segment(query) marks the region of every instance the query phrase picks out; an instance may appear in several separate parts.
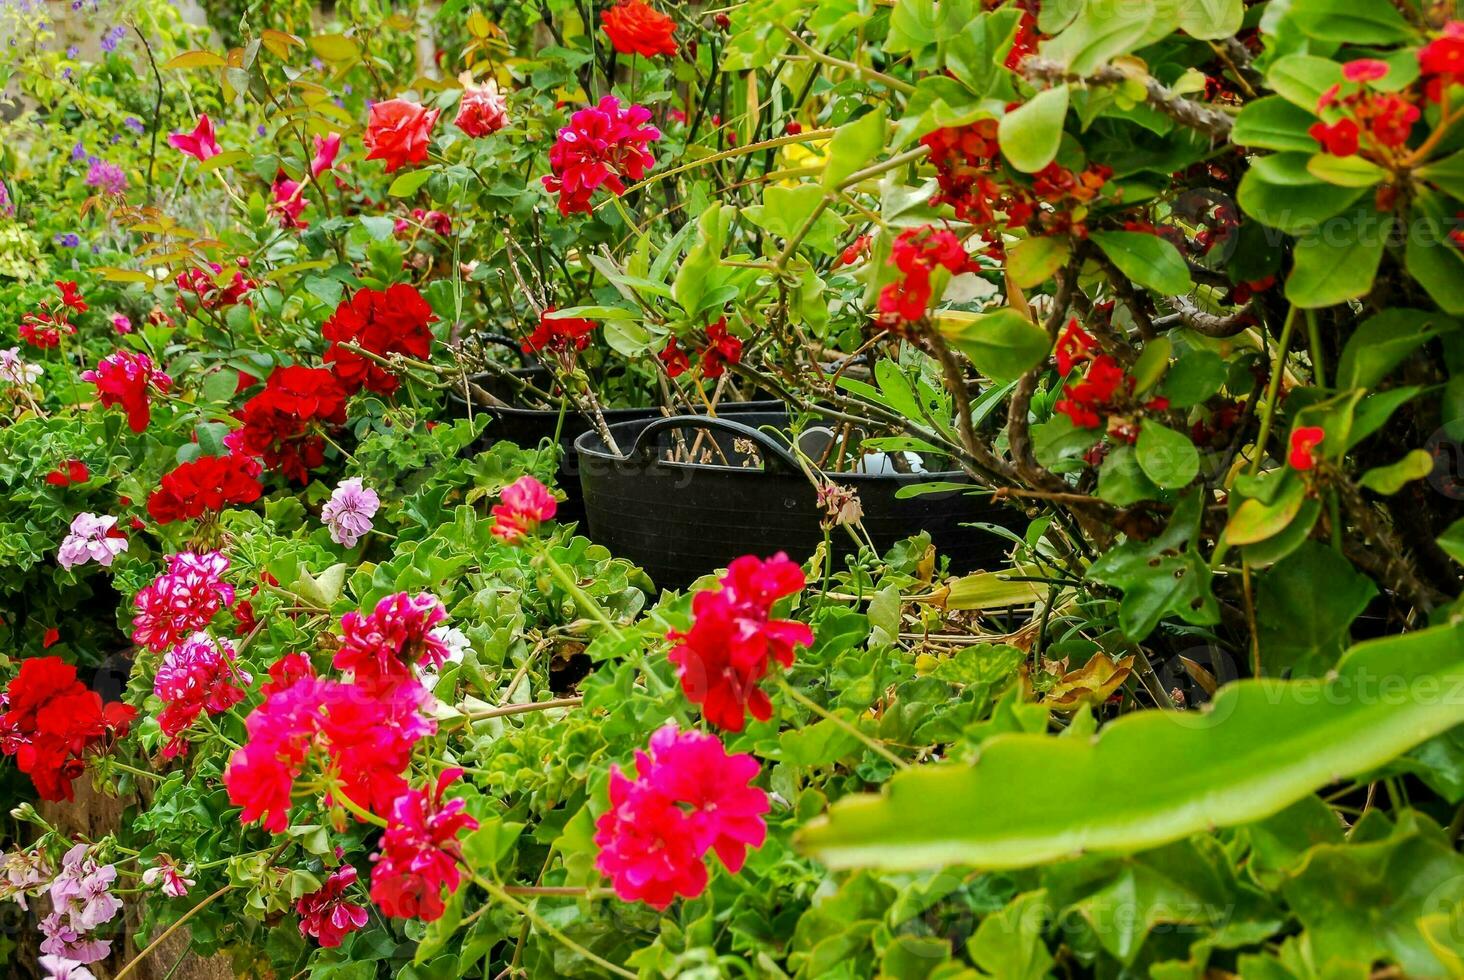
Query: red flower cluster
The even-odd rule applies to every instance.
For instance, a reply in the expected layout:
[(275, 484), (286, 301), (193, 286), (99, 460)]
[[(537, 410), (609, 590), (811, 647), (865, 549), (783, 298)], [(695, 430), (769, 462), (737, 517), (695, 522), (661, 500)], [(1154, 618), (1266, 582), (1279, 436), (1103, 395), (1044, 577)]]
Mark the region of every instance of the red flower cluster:
[(702, 375), (708, 378), (717, 378), (723, 376), (726, 364), (736, 364), (741, 361), (742, 341), (728, 333), (725, 315), (706, 327), (707, 344), (702, 353)]
[(651, 118), (650, 110), (634, 104), (622, 109), (617, 98), (607, 95), (596, 105), (579, 110), (571, 116), (569, 125), (560, 129), (555, 143), (549, 151), (551, 174), (541, 178), (547, 191), (559, 195), (558, 206), (561, 215), (592, 212), (590, 201), (595, 191), (603, 185), (618, 197), (626, 191), (622, 178), (639, 181), (655, 161), (646, 146), (662, 136), (657, 128), (645, 125)]
[(295, 366), (274, 368), (264, 390), (247, 401), (238, 415), (243, 424), (237, 435), (239, 449), (248, 455), (261, 458), (266, 467), (302, 484), (309, 483), (309, 471), (324, 464), (324, 437), (315, 429), (319, 426), (339, 426), (346, 422), (346, 394), (330, 369)]
[[(1003, 174), (1000, 161), (997, 120), (983, 119), (961, 127), (939, 129), (920, 139), (930, 149), (930, 160), (936, 169), (939, 192), (932, 200), (932, 205), (950, 204), (958, 218), (976, 225), (985, 239), (994, 245), (1000, 244), (999, 228), (1025, 228), (1034, 233), (1082, 233), (1086, 205), (1096, 198), (1112, 175), (1111, 168), (1095, 164), (1077, 173), (1053, 161), (1033, 176), (1030, 189)], [(998, 213), (1006, 217), (999, 222)]]
[(721, 589), (698, 592), (692, 599), (693, 622), (688, 632), (671, 631), (667, 637), (674, 642), (667, 658), (676, 665), (684, 694), (692, 703), (699, 704), (708, 723), (736, 732), (744, 729), (746, 712), (761, 721), (771, 717), (771, 701), (758, 685), (775, 661), (786, 668), (793, 664), (795, 646), (812, 644), (813, 632), (806, 624), (769, 618), (775, 601), (800, 591), (806, 583), (802, 568), (780, 553), (765, 561), (750, 555), (737, 558), (719, 580)]
[[(1361, 59), (1343, 65), (1344, 82), (1328, 88), (1318, 100), (1317, 111), (1318, 116), (1335, 115), (1333, 109), (1341, 109), (1342, 116), (1331, 123), (1320, 121), (1309, 127), (1308, 133), (1320, 143), (1325, 153), (1341, 157), (1352, 156), (1363, 150), (1385, 162), (1391, 159), (1393, 151), (1405, 145), (1421, 112), (1409, 93), (1368, 91), (1368, 84), (1387, 75), (1388, 65), (1372, 59)], [(1355, 92), (1342, 96), (1343, 86), (1358, 86)]]
[(330, 874), (320, 889), (299, 899), (296, 906), (300, 919), (299, 927), (302, 935), (315, 937), (322, 948), (338, 948), (346, 935), (364, 927), (369, 919), (365, 906), (349, 902), (347, 895), (359, 876), (351, 864), (343, 864)]
[(219, 714), (243, 700), (251, 677), (233, 665), (234, 648), (227, 640), (216, 640), (200, 631), (165, 655), (155, 674), (154, 692), (165, 704), (157, 719), (160, 730), (170, 738), (163, 750), (164, 757), (175, 757), (187, 747), (182, 734), (202, 713)]
[(413, 595), (403, 592), (382, 598), (369, 615), (350, 611), (342, 617), (343, 638), (341, 647), (335, 654), (333, 664), (338, 670), (354, 672), (355, 684), (373, 690), (413, 680), (411, 664), (422, 663), (435, 669), (448, 659), (450, 651), (432, 629), (448, 617), (441, 601), (429, 593)]
[(446, 909), (441, 895), (444, 885), (450, 895), (460, 884), (458, 862), (463, 858), (457, 835), (479, 828), (477, 820), (465, 812), (466, 803), (460, 799), (442, 802), (446, 788), (463, 774), (461, 769), (446, 769), (439, 776), (430, 796), (420, 790), (409, 790), (394, 802), (372, 874), (371, 897), (388, 916), (435, 921)]
[(179, 310), (187, 312), (193, 309), (218, 310), (247, 301), (246, 294), (258, 285), (241, 271), (248, 263), (248, 259), (240, 258), (237, 263), (240, 268), (222, 285), (218, 282), (223, 275), (223, 266), (210, 262), (207, 270), (195, 267), (180, 272), (174, 279), (178, 292), (175, 304)]
[(1318, 461), (1316, 449), (1325, 440), (1325, 430), (1318, 426), (1303, 426), (1295, 429), (1290, 435), (1289, 444), (1288, 462), (1291, 467), (1299, 471), (1307, 471), (1313, 469)]
[(678, 339), (674, 335), (669, 337), (665, 346), (657, 355), (663, 365), (668, 377), (676, 378), (690, 369), (690, 359), (688, 355), (679, 345)]
[(1464, 21), (1449, 21), (1444, 27), (1441, 35), (1417, 51), (1421, 74), (1426, 78), (1425, 95), (1431, 102), (1441, 102), (1444, 91), (1451, 85), (1458, 84), (1464, 79)]
[(701, 857), (713, 849), (727, 869), (735, 874), (743, 866), (748, 848), (759, 848), (767, 835), (763, 816), (771, 807), (766, 793), (750, 784), (760, 771), (757, 761), (750, 754), (728, 754), (716, 736), (693, 731), (681, 732), (672, 721), (652, 735), (648, 752), (636, 752), (636, 779), (628, 778), (617, 765), (611, 770), (610, 807), (598, 820), (595, 841), (601, 849), (596, 861), (599, 870), (610, 877), (618, 897), (626, 901), (642, 901), (663, 910), (678, 896), (694, 898), (704, 891), (709, 877)]
[[(1110, 354), (1098, 353), (1095, 340), (1074, 319), (1069, 321), (1058, 341), (1056, 348), (1059, 371), (1066, 375), (1082, 362), (1088, 365), (1084, 377), (1067, 383), (1054, 407), (1057, 412), (1068, 416), (1077, 428), (1098, 428), (1110, 414), (1139, 407), (1156, 411), (1168, 408), (1168, 400), (1161, 397), (1152, 399), (1139, 406), (1129, 404), (1135, 381)], [(1118, 424), (1109, 426), (1111, 434), (1132, 444), (1137, 439), (1138, 428), (1127, 420), (1120, 420)]]
[(366, 160), (383, 160), (387, 174), (393, 172), (406, 164), (419, 163), (427, 159), (431, 131), (441, 110), (428, 110), (423, 106), (409, 100), (397, 98), (372, 104), (363, 141), (368, 152)]
[(167, 374), (153, 368), (151, 359), (146, 354), (136, 354), (126, 351), (118, 351), (101, 360), (95, 369), (83, 372), (82, 378), (95, 384), (99, 400), (104, 407), (121, 405), (126, 413), (129, 427), (135, 432), (143, 432), (150, 422), (150, 396), (152, 392), (167, 393), (171, 388), (173, 379)]
[(63, 488), (75, 484), (86, 482), (90, 477), (90, 470), (83, 461), (73, 459), (66, 462), (63, 467), (59, 467), (46, 475), (45, 482), (49, 485)]
[(347, 394), (352, 394), (364, 387), (381, 394), (392, 394), (399, 386), (398, 378), (375, 362), (340, 345), (351, 343), (380, 357), (401, 354), (424, 360), (430, 356), (433, 338), (429, 325), (437, 319), (426, 300), (411, 284), (397, 283), (382, 291), (361, 288), (351, 299), (342, 302), (322, 327), (323, 338), (332, 343), (324, 355)]
[(593, 321), (575, 318), (549, 318), (548, 314), (555, 312), (555, 308), (551, 305), (543, 311), (534, 330), (522, 343), (523, 353), (535, 353), (547, 349), (561, 354), (573, 350), (584, 350), (589, 344), (590, 336), (596, 325)]
[(492, 534), (508, 544), (518, 544), (526, 534), (532, 533), (542, 521), (553, 519), (557, 509), (557, 501), (547, 487), (532, 476), (526, 475), (521, 477), (502, 491), (500, 504), (494, 506), (491, 512), (495, 519)]
[(90, 309), (79, 293), (76, 282), (66, 281), (54, 281), (61, 294), (60, 303), (54, 306), (44, 300), (38, 312), (23, 314), (18, 330), (19, 338), (40, 349), (52, 349), (59, 345), (61, 336), (75, 334), (77, 329), (70, 321), (71, 311), (84, 312)]
[(154, 652), (160, 652), (176, 645), (185, 638), (206, 628), (218, 612), (231, 604), (235, 594), (233, 586), (222, 580), (231, 562), (219, 551), (195, 553), (186, 551), (168, 557), (168, 570), (139, 591), (134, 598), (133, 642)]
[(75, 668), (52, 656), (24, 660), (17, 675), (0, 698), (0, 707), (7, 709), (0, 716), (0, 753), (15, 757), (19, 770), (29, 775), (41, 799), (56, 801), (73, 799), (72, 783), (85, 769), (84, 755), (110, 738), (124, 736), (137, 711), (119, 702), (104, 704), (100, 696), (78, 680)]
[(601, 13), (602, 26), (615, 51), (624, 54), (636, 54), (650, 58), (660, 55), (674, 56), (678, 50), (674, 37), (675, 23), (673, 19), (656, 11), (640, 0), (621, 0), (617, 4)]
[(949, 230), (925, 225), (901, 233), (894, 241), (890, 261), (900, 271), (900, 277), (883, 287), (878, 298), (878, 307), (885, 322), (896, 325), (918, 322), (926, 317), (933, 293), (932, 273), (940, 267), (953, 274), (976, 270), (980, 267), (969, 257), (959, 238)]
[[(1037, 31), (1037, 22), (1033, 12), (1023, 9), (1014, 35), (1012, 45), (1004, 61), (1004, 67), (1012, 71), (1017, 71), (1028, 56), (1035, 53), (1040, 36)], [(1035, 8), (1037, 4), (1035, 2), (1031, 5)]]
[(204, 456), (180, 465), (162, 477), (159, 488), (150, 495), (147, 504), (148, 514), (161, 524), (182, 520), (193, 520), (210, 513), (216, 513), (230, 505), (251, 503), (259, 498), (263, 489), (259, 479), (261, 469), (258, 462), (245, 455), (231, 453), (224, 456)]
[(317, 678), (305, 662), (298, 670), (272, 671), (266, 700), (246, 718), (247, 742), (232, 755), (224, 779), (231, 803), (243, 807), (242, 823), (262, 819), (264, 828), (276, 834), (286, 828), (294, 783), (316, 750), (322, 754), (322, 768), (336, 787), (354, 803), (385, 816), (407, 786), (402, 776), (417, 740), (436, 731), (436, 724), (422, 713), (431, 696), (413, 681), (370, 692), (358, 686)]

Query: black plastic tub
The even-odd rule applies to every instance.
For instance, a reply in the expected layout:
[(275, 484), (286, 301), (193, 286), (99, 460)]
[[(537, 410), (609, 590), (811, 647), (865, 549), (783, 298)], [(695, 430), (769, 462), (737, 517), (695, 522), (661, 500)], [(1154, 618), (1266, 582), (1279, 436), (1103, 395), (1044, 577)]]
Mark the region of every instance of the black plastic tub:
[[(483, 451), (498, 441), (507, 440), (526, 448), (554, 438), (557, 427), (560, 431), (561, 459), (558, 482), (568, 498), (560, 504), (558, 520), (584, 522), (585, 514), (574, 444), (577, 439), (595, 428), (590, 418), (570, 408), (565, 411), (561, 426), (559, 411), (506, 406), (491, 406), (474, 403), (473, 414), (489, 417), (489, 423), (474, 446), (474, 452)], [(602, 414), (608, 426), (651, 420), (665, 416), (660, 407), (605, 409)], [(471, 376), (470, 380), (504, 402), (513, 401), (513, 385), (494, 374), (485, 373)], [(765, 412), (781, 410), (782, 402), (780, 401), (721, 402), (718, 407), (719, 413), (740, 415), (745, 412)], [(511, 370), (512, 374), (524, 378), (543, 390), (553, 384), (552, 375), (543, 367), (529, 366)], [(458, 417), (467, 417), (467, 405), (460, 391), (452, 390), (449, 396)]]
[[(784, 411), (743, 413), (734, 418), (689, 416), (622, 422), (610, 428), (626, 458), (617, 457), (592, 430), (575, 440), (589, 537), (640, 566), (662, 587), (679, 588), (747, 553), (765, 557), (782, 550), (798, 561), (807, 559), (824, 539), (815, 488), (790, 452), (757, 426), (785, 427)], [(1003, 562), (1011, 542), (1000, 536), (968, 525), (977, 522), (1019, 528), (1026, 522), (1018, 510), (955, 489), (899, 499), (895, 493), (903, 486), (932, 482), (976, 485), (962, 472), (888, 473), (830, 472), (830, 480), (857, 492), (863, 512), (863, 523), (876, 547), (883, 551), (902, 539), (926, 530), (957, 573), (995, 567)], [(714, 442), (727, 464), (673, 462), (666, 458), (675, 438), (692, 442), (699, 435)], [(840, 554), (852, 552), (850, 537), (839, 528), (831, 539)]]

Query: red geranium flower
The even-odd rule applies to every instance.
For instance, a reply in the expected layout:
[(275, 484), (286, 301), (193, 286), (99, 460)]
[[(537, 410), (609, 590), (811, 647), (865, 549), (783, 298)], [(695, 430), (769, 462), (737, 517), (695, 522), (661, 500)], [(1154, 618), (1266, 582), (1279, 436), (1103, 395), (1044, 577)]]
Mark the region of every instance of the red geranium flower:
[(717, 378), (723, 376), (726, 364), (736, 364), (740, 362), (742, 349), (742, 341), (728, 333), (725, 315), (706, 328), (707, 345), (702, 354), (702, 374), (709, 378)]
[(557, 501), (547, 487), (532, 476), (526, 475), (521, 477), (502, 491), (500, 504), (494, 506), (491, 512), (496, 520), (491, 533), (508, 544), (517, 544), (527, 534), (532, 533), (542, 521), (552, 519), (557, 511)]
[(297, 912), (300, 917), (299, 929), (302, 935), (315, 937), (323, 948), (338, 948), (347, 934), (362, 928), (367, 924), (368, 914), (365, 907), (348, 901), (348, 894), (357, 881), (358, 873), (351, 864), (343, 864), (330, 874), (320, 889), (304, 896), (297, 903)]
[(375, 103), (371, 107), (363, 144), (368, 149), (367, 160), (382, 160), (388, 174), (407, 164), (419, 163), (427, 159), (431, 130), (436, 121), (440, 111), (427, 109), (421, 104), (398, 98)]
[(66, 487), (73, 484), (86, 482), (90, 476), (89, 467), (82, 461), (73, 459), (68, 461), (63, 467), (54, 470), (47, 474), (44, 481), (49, 485), (60, 487)]
[(623, 177), (638, 182), (655, 161), (646, 146), (661, 137), (660, 130), (645, 124), (651, 119), (651, 112), (638, 104), (621, 109), (619, 99), (606, 95), (597, 105), (584, 108), (573, 114), (569, 125), (559, 130), (557, 140), (549, 152), (551, 174), (541, 178), (547, 191), (559, 195), (558, 206), (561, 214), (591, 211), (590, 199), (602, 185), (618, 196), (624, 193)]
[(171, 389), (172, 380), (169, 375), (154, 368), (148, 355), (119, 351), (99, 361), (96, 369), (83, 372), (82, 378), (95, 384), (99, 400), (105, 408), (120, 404), (126, 412), (129, 427), (136, 433), (146, 429), (150, 420), (150, 394), (154, 391), (165, 393)]
[[(192, 309), (217, 310), (243, 302), (247, 304), (246, 294), (257, 284), (237, 269), (227, 281), (227, 285), (220, 285), (218, 281), (223, 274), (223, 266), (209, 261), (208, 268), (192, 267), (179, 272), (175, 279), (175, 285), (179, 291), (174, 303), (179, 310), (186, 312)], [(153, 322), (172, 322), (158, 310), (149, 316)], [(247, 260), (240, 258), (239, 262), (242, 268)]]
[(690, 359), (686, 352), (680, 347), (676, 336), (669, 337), (665, 346), (657, 355), (664, 366), (668, 377), (674, 378), (679, 376), (690, 368)]
[(150, 495), (147, 504), (148, 514), (161, 524), (182, 520), (194, 520), (206, 514), (216, 513), (230, 505), (251, 503), (259, 498), (263, 489), (258, 478), (261, 470), (259, 464), (247, 456), (232, 453), (224, 456), (204, 456), (180, 465), (162, 477), (159, 488)]
[(60, 292), (62, 305), (77, 312), (85, 312), (90, 308), (79, 293), (77, 283), (73, 281), (58, 281), (54, 282)]
[(442, 898), (444, 886), (450, 895), (460, 884), (458, 864), (463, 854), (457, 839), (461, 832), (478, 829), (478, 821), (465, 812), (465, 801), (458, 799), (442, 802), (447, 786), (462, 775), (462, 770), (453, 768), (441, 772), (430, 796), (421, 790), (409, 790), (395, 801), (372, 874), (371, 897), (389, 917), (416, 918), (430, 922), (440, 917), (446, 908)]
[(672, 18), (656, 11), (640, 0), (623, 0), (601, 14), (603, 29), (615, 50), (623, 54), (637, 54), (648, 58), (660, 55), (674, 56), (678, 49), (674, 39), (675, 23)]
[(781, 553), (765, 561), (749, 555), (736, 559), (720, 579), (721, 589), (698, 592), (693, 598), (693, 622), (688, 632), (672, 631), (667, 636), (674, 642), (667, 658), (676, 665), (684, 693), (692, 703), (699, 704), (708, 723), (733, 731), (743, 730), (746, 713), (761, 721), (771, 717), (771, 701), (758, 685), (774, 662), (791, 668), (795, 646), (812, 644), (813, 630), (797, 621), (770, 619), (771, 608), (777, 600), (800, 591), (806, 583), (802, 569)]
[(1318, 460), (1315, 450), (1325, 439), (1325, 430), (1320, 426), (1303, 426), (1295, 429), (1290, 435), (1288, 461), (1291, 467), (1300, 471), (1307, 471), (1314, 468)]
[(547, 349), (561, 353), (571, 350), (583, 350), (588, 346), (591, 334), (596, 326), (594, 321), (575, 318), (551, 318), (547, 315), (556, 311), (551, 305), (542, 312), (535, 330), (522, 342), (522, 350), (526, 353), (534, 353)]
[(25, 660), (4, 694), (3, 705), (7, 709), (0, 717), (0, 753), (15, 756), (18, 768), (29, 775), (42, 799), (56, 801), (73, 799), (72, 783), (85, 768), (84, 754), (109, 738), (123, 736), (136, 713), (133, 707), (117, 702), (104, 705), (100, 696), (77, 679), (76, 669), (53, 656)]
[(331, 344), (324, 356), (347, 393), (354, 393), (364, 387), (381, 394), (392, 394), (400, 384), (396, 376), (368, 358), (342, 347), (341, 343), (352, 343), (383, 358), (397, 352), (423, 361), (430, 356), (433, 339), (430, 324), (436, 320), (429, 304), (413, 286), (398, 282), (384, 291), (361, 289), (350, 299), (342, 302), (322, 327), (322, 334)]
[(302, 484), (309, 481), (309, 471), (324, 463), (324, 438), (312, 427), (344, 425), (346, 395), (331, 370), (296, 366), (274, 368), (264, 390), (247, 401), (238, 415), (245, 425), (238, 431), (238, 445), (243, 452), (262, 459), (266, 467)]

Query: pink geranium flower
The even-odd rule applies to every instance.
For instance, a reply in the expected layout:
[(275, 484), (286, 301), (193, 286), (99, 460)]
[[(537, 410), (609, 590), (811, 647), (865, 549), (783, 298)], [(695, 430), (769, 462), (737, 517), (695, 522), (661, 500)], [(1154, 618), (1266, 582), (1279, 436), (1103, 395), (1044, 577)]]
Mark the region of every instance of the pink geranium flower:
[(491, 513), (496, 518), (491, 534), (510, 544), (516, 544), (527, 534), (533, 532), (542, 521), (552, 519), (557, 511), (557, 502), (546, 486), (532, 476), (524, 475), (502, 491), (500, 504), (493, 506)]
[(366, 907), (347, 901), (347, 892), (357, 882), (358, 874), (353, 865), (343, 864), (330, 875), (320, 889), (301, 898), (297, 903), (297, 912), (300, 916), (299, 927), (302, 935), (312, 936), (325, 948), (339, 947), (346, 935), (365, 926), (368, 920)]
[(443, 888), (451, 895), (461, 882), (458, 864), (463, 854), (457, 839), (460, 832), (478, 829), (478, 821), (465, 812), (466, 803), (461, 798), (443, 802), (445, 788), (462, 775), (462, 769), (451, 768), (441, 772), (430, 796), (421, 790), (410, 790), (396, 800), (373, 867), (371, 897), (388, 916), (435, 921), (445, 910)]
[(92, 561), (109, 568), (116, 556), (128, 549), (128, 542), (121, 532), (116, 530), (117, 519), (112, 516), (106, 516), (83, 512), (73, 517), (69, 533), (60, 546), (57, 557), (58, 564), (67, 569)]
[(207, 114), (201, 114), (193, 133), (173, 133), (168, 138), (168, 144), (201, 162), (221, 154), (221, 149), (216, 139), (214, 126)]
[(372, 530), (372, 519), (380, 505), (380, 499), (375, 491), (363, 485), (363, 478), (356, 477), (342, 481), (322, 509), (321, 517), (329, 528), (332, 540), (347, 548), (355, 547), (361, 538)]

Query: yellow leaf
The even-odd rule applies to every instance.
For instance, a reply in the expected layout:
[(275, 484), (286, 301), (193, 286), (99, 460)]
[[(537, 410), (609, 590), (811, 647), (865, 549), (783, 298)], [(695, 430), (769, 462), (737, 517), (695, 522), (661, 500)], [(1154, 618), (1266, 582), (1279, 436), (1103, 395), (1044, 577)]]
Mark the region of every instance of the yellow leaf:
[(1134, 658), (1130, 656), (1116, 662), (1101, 653), (1095, 653), (1082, 668), (1062, 674), (1044, 697), (1042, 703), (1054, 710), (1065, 712), (1075, 711), (1084, 704), (1094, 707), (1101, 705), (1117, 690), (1130, 675)]
[(176, 56), (160, 66), (165, 69), (181, 69), (225, 67), (228, 63), (223, 57), (211, 52), (200, 50), (194, 50)]

